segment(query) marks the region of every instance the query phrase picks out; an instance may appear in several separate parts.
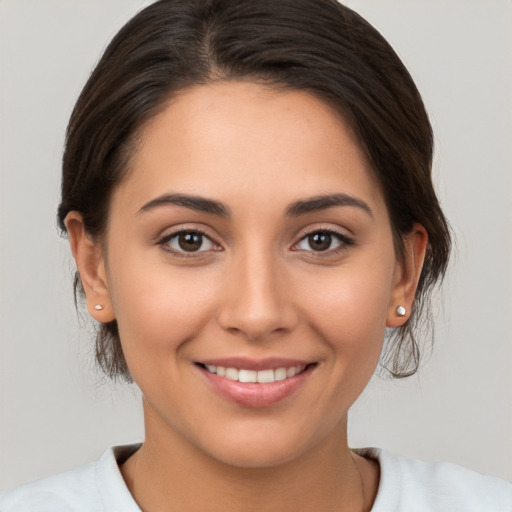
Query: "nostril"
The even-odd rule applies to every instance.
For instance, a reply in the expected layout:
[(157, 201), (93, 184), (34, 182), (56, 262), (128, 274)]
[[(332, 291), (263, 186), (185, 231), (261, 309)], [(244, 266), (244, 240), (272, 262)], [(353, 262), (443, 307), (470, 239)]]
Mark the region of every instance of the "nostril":
[(291, 306), (286, 304), (279, 304), (271, 301), (265, 302), (264, 301), (252, 302), (247, 298), (237, 301), (239, 302), (224, 305), (223, 309), (218, 315), (217, 320), (220, 326), (226, 331), (234, 335), (241, 335), (250, 340), (260, 340), (269, 336), (273, 336), (290, 332), (295, 326), (298, 320), (298, 316)]

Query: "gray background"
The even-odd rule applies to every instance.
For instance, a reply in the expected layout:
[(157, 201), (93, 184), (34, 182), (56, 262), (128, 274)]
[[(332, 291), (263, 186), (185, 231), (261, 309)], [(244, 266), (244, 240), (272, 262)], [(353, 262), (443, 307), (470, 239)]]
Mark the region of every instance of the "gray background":
[[(435, 173), (440, 196), (459, 242), (443, 294), (438, 298), (435, 348), (418, 377), (396, 383), (375, 378), (353, 409), (349, 437), (354, 446), (375, 445), (412, 457), (448, 460), (512, 480), (512, 171), (512, 2), (508, 0), (354, 0), (346, 2), (379, 28), (405, 61), (423, 94), (434, 125), (437, 147)], [(0, 0), (0, 84), (1, 90), (0, 163), (0, 490), (98, 458), (108, 446), (143, 439), (140, 399), (135, 388), (105, 383), (92, 366), (92, 344), (86, 318), (79, 322), (73, 308), (71, 285), (73, 267), (66, 242), (58, 239), (55, 218), (59, 189), (59, 170), (65, 126), (75, 100), (97, 58), (117, 29), (144, 3), (139, 0)]]

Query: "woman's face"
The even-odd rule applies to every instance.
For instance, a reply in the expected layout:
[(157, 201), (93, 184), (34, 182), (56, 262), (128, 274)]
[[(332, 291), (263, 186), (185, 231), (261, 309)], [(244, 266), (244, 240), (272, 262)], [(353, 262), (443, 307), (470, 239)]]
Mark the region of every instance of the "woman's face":
[(283, 463), (345, 435), (347, 410), (368, 382), (378, 362), (386, 325), (395, 325), (395, 309), (402, 292), (403, 273), (395, 255), (389, 218), (385, 203), (356, 139), (342, 118), (322, 102), (306, 92), (275, 90), (248, 82), (226, 82), (184, 90), (144, 128), (141, 145), (131, 163), (130, 172), (113, 194), (102, 263), (108, 288), (105, 307), (117, 321), (127, 364), (144, 397), (147, 435), (171, 438), (223, 462), (246, 467), (268, 466)]

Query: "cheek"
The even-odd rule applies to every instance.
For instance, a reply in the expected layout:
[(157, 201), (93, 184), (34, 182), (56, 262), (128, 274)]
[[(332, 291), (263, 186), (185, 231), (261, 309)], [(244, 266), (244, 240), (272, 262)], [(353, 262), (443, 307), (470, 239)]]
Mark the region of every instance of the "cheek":
[(337, 275), (330, 274), (320, 279), (311, 279), (306, 284), (307, 292), (303, 309), (309, 313), (310, 321), (328, 344), (331, 350), (341, 357), (335, 359), (337, 364), (350, 365), (354, 363), (353, 358), (359, 358), (364, 367), (365, 361), (378, 361), (386, 329), (386, 321), (391, 291), (390, 273), (393, 268), (392, 258), (378, 263), (374, 260), (372, 265), (348, 266), (336, 270)]
[(369, 343), (384, 332), (386, 324), (386, 318), (389, 295), (380, 290), (378, 284), (374, 282), (366, 283), (356, 282), (352, 288), (349, 282), (345, 282), (339, 289), (332, 289), (323, 295), (323, 324), (331, 337), (342, 334), (343, 338), (351, 340), (359, 345)]
[(127, 256), (111, 275), (111, 294), (120, 336), (127, 360), (133, 360), (138, 364), (141, 359), (153, 360), (168, 356), (179, 349), (181, 345), (201, 331), (213, 314), (214, 306), (212, 298), (216, 296), (213, 281), (207, 278), (199, 272), (174, 268), (164, 264), (154, 265), (138, 265), (136, 260), (131, 260)]

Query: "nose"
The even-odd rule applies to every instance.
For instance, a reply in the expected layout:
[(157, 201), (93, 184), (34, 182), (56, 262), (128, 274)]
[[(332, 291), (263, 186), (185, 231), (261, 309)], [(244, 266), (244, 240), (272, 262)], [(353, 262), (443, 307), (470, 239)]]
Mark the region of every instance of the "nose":
[(260, 251), (249, 254), (242, 254), (230, 266), (224, 288), (222, 304), (218, 313), (218, 321), (222, 328), (231, 333), (240, 335), (250, 341), (263, 340), (275, 334), (289, 332), (294, 328), (298, 321), (298, 314), (287, 283), (286, 272), (269, 252)]

